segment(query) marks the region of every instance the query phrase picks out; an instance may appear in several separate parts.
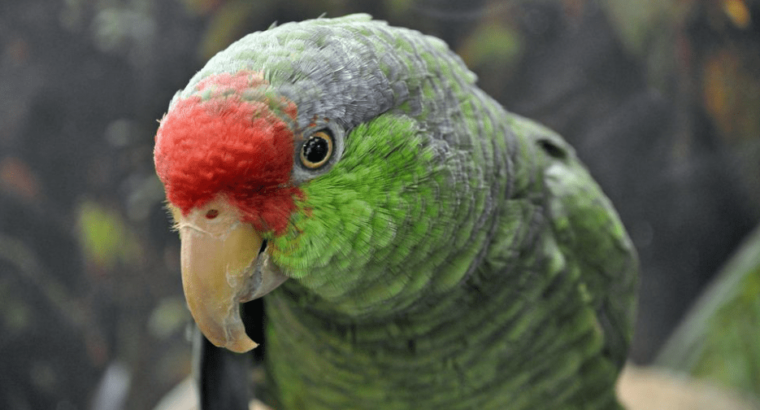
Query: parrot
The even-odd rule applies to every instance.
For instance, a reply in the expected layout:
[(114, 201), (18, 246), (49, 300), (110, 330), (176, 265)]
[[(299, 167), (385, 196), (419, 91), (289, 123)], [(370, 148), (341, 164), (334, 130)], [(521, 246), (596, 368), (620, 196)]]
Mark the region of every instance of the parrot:
[[(232, 363), (262, 343), (263, 353), (255, 365), (264, 373), (254, 385), (255, 397), (275, 409), (621, 409), (614, 388), (632, 337), (638, 278), (638, 256), (615, 209), (568, 144), (551, 129), (509, 112), (476, 85), (477, 78), (443, 40), (358, 14), (281, 24), (245, 36), (211, 58), (172, 99), (155, 135), (154, 161), (180, 241), (180, 268), (186, 304), (205, 341), (223, 352), (209, 353), (198, 367), (212, 383), (200, 389), (202, 406), (215, 409), (212, 396), (221, 400), (248, 372), (234, 371), (227, 375), (212, 363)], [(246, 319), (247, 306), (257, 302), (263, 318), (253, 325)]]

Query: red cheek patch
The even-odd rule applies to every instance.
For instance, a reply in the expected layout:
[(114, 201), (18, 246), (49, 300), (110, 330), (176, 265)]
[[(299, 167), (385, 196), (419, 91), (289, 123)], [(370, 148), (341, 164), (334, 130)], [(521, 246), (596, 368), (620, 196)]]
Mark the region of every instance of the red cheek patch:
[[(244, 101), (233, 94), (203, 100), (197, 96), (178, 101), (162, 121), (156, 137), (154, 157), (157, 172), (166, 189), (167, 199), (186, 213), (195, 207), (200, 206), (222, 193), (241, 209), (245, 219), (261, 231), (272, 230), (280, 234), (285, 230), (291, 213), (295, 210), (294, 196), (301, 196), (299, 189), (290, 184), (290, 176), (293, 165), (293, 135), (286, 123), (271, 112), (268, 104), (258, 101)], [(214, 86), (251, 86), (251, 77), (239, 78), (227, 74)], [(209, 86), (201, 83), (198, 88)]]

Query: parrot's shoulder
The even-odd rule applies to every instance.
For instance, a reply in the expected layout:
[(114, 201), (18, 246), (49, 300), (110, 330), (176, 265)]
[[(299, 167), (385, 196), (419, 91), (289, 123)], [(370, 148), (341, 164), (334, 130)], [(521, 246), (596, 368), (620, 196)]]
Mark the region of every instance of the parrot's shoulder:
[(546, 127), (514, 114), (510, 114), (510, 126), (524, 145), (532, 146), (533, 152), (533, 171), (537, 176), (544, 216), (549, 224), (548, 229), (569, 269), (578, 271), (579, 284), (596, 313), (598, 322), (604, 333), (607, 352), (618, 365), (622, 366), (632, 334), (635, 306), (635, 298), (638, 282), (638, 259), (632, 243), (614, 207), (577, 156), (573, 148), (558, 134)]

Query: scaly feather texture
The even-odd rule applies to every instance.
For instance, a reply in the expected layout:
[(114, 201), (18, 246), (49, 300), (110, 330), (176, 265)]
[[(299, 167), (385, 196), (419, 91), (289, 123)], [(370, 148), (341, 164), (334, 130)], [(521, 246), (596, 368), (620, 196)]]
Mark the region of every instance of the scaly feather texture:
[[(259, 215), (249, 218), (268, 241), (272, 260), (290, 279), (266, 298), (266, 369), (269, 380), (262, 397), (277, 409), (617, 409), (614, 385), (631, 337), (638, 262), (634, 250), (612, 206), (575, 156), (572, 148), (551, 131), (507, 111), (475, 86), (475, 77), (442, 41), (411, 30), (392, 27), (363, 15), (286, 24), (245, 37), (214, 57), (174, 99), (157, 137), (156, 163), (167, 190), (181, 189), (171, 176), (179, 169), (193, 181), (216, 181), (233, 171), (206, 159), (190, 163), (169, 153), (179, 137), (170, 129), (173, 122), (189, 124), (200, 109), (203, 116), (250, 104), (268, 107), (244, 126), (285, 124), (288, 130), (267, 133), (292, 144), (290, 179), (267, 185), (258, 175), (270, 167), (267, 157), (235, 148), (243, 137), (228, 138), (227, 125), (193, 134), (202, 158), (250, 155), (252, 174), (231, 184), (199, 183), (205, 189), (239, 199), (241, 207), (268, 209), (267, 196), (252, 195), (251, 183), (276, 198), (286, 197), (293, 201), (286, 206), (287, 224)], [(336, 153), (326, 166), (312, 171), (298, 164), (301, 142), (318, 129), (329, 129), (335, 138)], [(175, 194), (194, 206), (209, 199), (189, 191)]]

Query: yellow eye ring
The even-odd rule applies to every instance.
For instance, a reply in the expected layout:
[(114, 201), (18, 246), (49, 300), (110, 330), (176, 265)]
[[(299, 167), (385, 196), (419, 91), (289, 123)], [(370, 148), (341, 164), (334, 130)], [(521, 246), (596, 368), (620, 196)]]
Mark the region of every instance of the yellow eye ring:
[(302, 146), (300, 156), (301, 163), (306, 167), (310, 169), (316, 169), (322, 166), (328, 162), (332, 155), (334, 147), (333, 139), (328, 130), (322, 130), (314, 133), (309, 138)]

